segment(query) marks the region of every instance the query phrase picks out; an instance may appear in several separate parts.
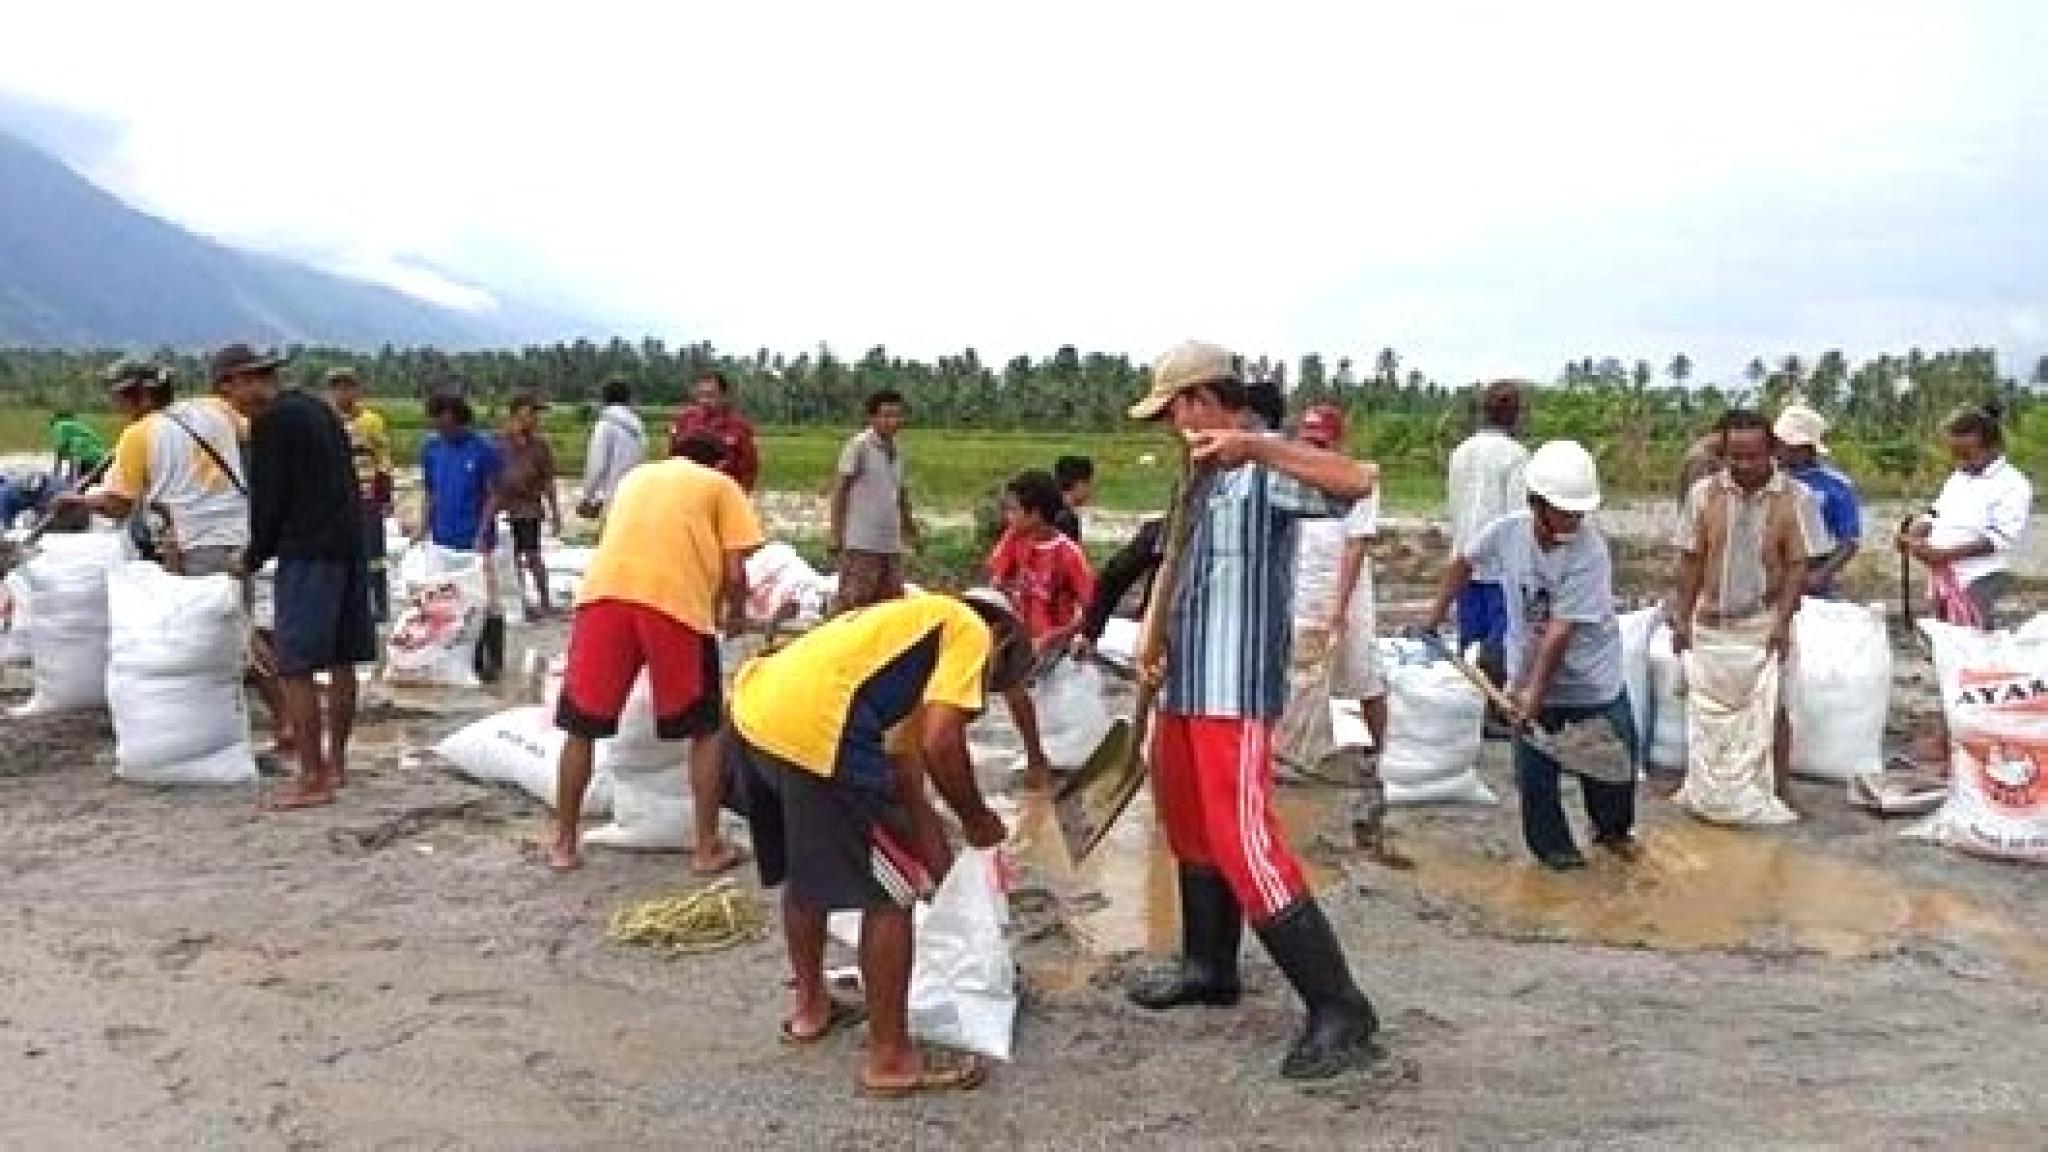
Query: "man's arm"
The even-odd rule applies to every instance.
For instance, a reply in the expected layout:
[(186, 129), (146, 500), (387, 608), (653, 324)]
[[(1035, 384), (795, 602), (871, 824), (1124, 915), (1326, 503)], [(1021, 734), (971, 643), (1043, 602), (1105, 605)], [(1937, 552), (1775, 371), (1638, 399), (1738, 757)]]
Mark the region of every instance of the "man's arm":
[(1077, 637), (1077, 647), (1083, 651), (1101, 636), (1109, 619), (1131, 588), (1147, 575), (1158, 564), (1158, 541), (1164, 522), (1156, 518), (1141, 523), (1134, 537), (1105, 562)]
[(1311, 489), (1340, 500), (1355, 500), (1371, 494), (1377, 488), (1378, 472), (1376, 464), (1310, 446), (1304, 442), (1240, 430), (1227, 430), (1188, 433), (1192, 461), (1230, 469), (1248, 462), (1257, 463), (1290, 478)]
[(841, 452), (830, 504), (828, 524), (828, 552), (837, 553), (843, 550), (847, 507), (852, 487), (859, 477), (862, 465), (860, 438), (855, 437), (848, 440)]
[(1672, 631), (1673, 654), (1681, 654), (1690, 647), (1693, 622), (1702, 588), (1704, 570), (1702, 534), (1703, 520), (1701, 506), (1706, 499), (1702, 481), (1696, 481), (1683, 497), (1679, 523), (1674, 533), (1673, 542), (1680, 552), (1675, 600), (1667, 622)]
[(1440, 629), (1448, 617), (1451, 605), (1470, 583), (1473, 572), (1473, 561), (1463, 556), (1454, 556), (1446, 567), (1424, 623), (1425, 630), (1434, 632)]
[(258, 418), (252, 423), (248, 470), (250, 517), (250, 541), (244, 558), (245, 570), (257, 572), (275, 555), (282, 535), (284, 511), (289, 499), (288, 491), (291, 479), (291, 458), (294, 452), (295, 430), (273, 411)]
[(918, 527), (912, 513), (907, 483), (898, 487), (898, 509), (903, 539), (912, 549), (916, 549), (920, 543)]
[(753, 426), (743, 419), (739, 424), (734, 450), (733, 475), (744, 491), (750, 494), (756, 490), (759, 471), (759, 456)]
[(1535, 656), (1521, 683), (1515, 687), (1512, 696), (1523, 721), (1532, 721), (1540, 714), (1543, 700), (1549, 685), (1569, 645), (1574, 629), (1580, 625), (1570, 620), (1552, 618), (1537, 645)]
[(614, 441), (621, 434), (601, 416), (594, 424), (589, 438), (581, 487), (583, 503), (587, 505), (603, 501), (609, 495), (598, 488), (608, 472)]
[(1781, 555), (1779, 560), (1786, 577), (1781, 579), (1777, 602), (1774, 606), (1772, 629), (1767, 640), (1767, 650), (1782, 655), (1788, 650), (1793, 619), (1800, 607), (1805, 591), (1804, 575), (1808, 557), (1802, 541), (1789, 539), (1780, 545)]
[(1008, 834), (999, 818), (989, 809), (975, 781), (967, 738), (968, 713), (949, 705), (932, 702), (922, 707), (918, 742), (929, 777), (950, 809), (961, 821), (968, 843), (977, 848), (991, 848), (1001, 844)]
[(1332, 606), (1328, 629), (1333, 640), (1343, 632), (1348, 616), (1348, 607), (1356, 591), (1370, 549), (1370, 537), (1346, 538), (1339, 563), (1337, 592)]
[(543, 488), (545, 504), (551, 519), (553, 532), (559, 537), (562, 532), (563, 520), (559, 500), (556, 464), (552, 448), (543, 439), (544, 453), (544, 467)]

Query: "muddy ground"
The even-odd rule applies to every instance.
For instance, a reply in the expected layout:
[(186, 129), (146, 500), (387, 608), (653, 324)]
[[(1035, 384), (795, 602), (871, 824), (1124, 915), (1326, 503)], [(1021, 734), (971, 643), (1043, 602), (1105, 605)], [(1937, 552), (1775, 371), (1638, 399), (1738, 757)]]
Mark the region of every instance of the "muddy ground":
[[(601, 853), (567, 879), (548, 874), (534, 850), (545, 813), (522, 796), (461, 781), (421, 748), (504, 700), (478, 695), (376, 703), (359, 745), (357, 782), (335, 808), (286, 818), (259, 814), (251, 791), (147, 791), (113, 782), (104, 720), (0, 720), (0, 1069), (0, 1146), (29, 1148), (1214, 1147), (1540, 1146), (1753, 1147), (1761, 1145), (2043, 1147), (2048, 1120), (2039, 1062), (2048, 1045), (2048, 873), (1954, 856), (1900, 839), (1900, 827), (1848, 809), (1837, 786), (1802, 786), (1808, 821), (1787, 831), (1731, 832), (1699, 827), (1645, 790), (1646, 859), (1557, 878), (1530, 868), (1520, 850), (1504, 746), (1488, 746), (1484, 766), (1499, 807), (1398, 811), (1393, 825), (1417, 869), (1393, 873), (1332, 847), (1339, 796), (1289, 787), (1281, 804), (1386, 1027), (1384, 1060), (1354, 1077), (1302, 1090), (1273, 1074), (1296, 1018), (1293, 998), (1261, 955), (1248, 960), (1249, 997), (1241, 1009), (1149, 1016), (1123, 1002), (1119, 979), (1175, 942), (1169, 871), (1141, 805), (1078, 877), (1067, 868), (1037, 812), (1019, 813), (1022, 879), (1015, 907), (1026, 988), (1014, 1060), (973, 1096), (881, 1104), (856, 1097), (857, 1035), (799, 1052), (776, 1043), (784, 990), (780, 947), (772, 937), (722, 953), (671, 959), (604, 941), (615, 907), (685, 886), (678, 856)], [(1907, 671), (1894, 715), (1902, 737), (1928, 703), (1924, 672)], [(1384, 597), (1412, 600), (1418, 590), (1389, 580)], [(18, 669), (0, 691), (6, 704), (21, 698)]]

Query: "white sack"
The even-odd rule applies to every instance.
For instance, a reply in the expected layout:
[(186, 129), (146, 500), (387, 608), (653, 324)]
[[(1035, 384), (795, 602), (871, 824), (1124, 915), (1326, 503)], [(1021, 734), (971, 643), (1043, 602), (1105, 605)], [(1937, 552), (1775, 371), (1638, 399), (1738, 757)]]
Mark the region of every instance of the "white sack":
[(929, 914), (917, 925), (908, 1006), (910, 1032), (921, 1041), (1009, 1061), (1017, 1002), (1016, 966), (1004, 933), (1008, 918), (1007, 901), (1000, 888), (994, 851), (968, 848), (959, 852), (932, 900)]
[(1140, 627), (1138, 620), (1119, 616), (1112, 616), (1106, 622), (1101, 636), (1095, 646), (1095, 652), (1100, 659), (1126, 672), (1134, 671)]
[[(1389, 719), (1386, 746), (1380, 757), (1380, 772), (1390, 807), (1438, 803), (1493, 804), (1497, 799), (1477, 772), (1484, 739), (1485, 700), (1478, 690), (1447, 662), (1440, 659), (1422, 642), (1400, 638), (1382, 638), (1378, 644), (1387, 682)], [(1345, 700), (1333, 708), (1334, 740), (1339, 747), (1366, 747), (1370, 744), (1357, 703)]]
[(475, 672), (475, 652), (490, 606), (486, 558), (425, 544), (408, 550), (400, 559), (397, 575), (397, 603), (386, 658), (386, 676), (391, 682), (473, 688), (480, 685)]
[(819, 591), (826, 579), (786, 542), (769, 542), (749, 556), (745, 564), (748, 584), (746, 615), (755, 624), (765, 624), (790, 605), (795, 605), (799, 617), (811, 615), (809, 608), (822, 601)]
[(672, 759), (662, 763), (630, 762), (614, 758), (609, 760), (612, 784), (612, 822), (587, 832), (586, 843), (621, 850), (652, 851), (680, 851), (694, 847), (694, 802), (687, 783), (688, 742), (669, 745)]
[[(509, 784), (538, 800), (552, 810), (556, 805), (559, 758), (566, 735), (553, 726), (550, 713), (541, 707), (516, 708), (479, 720), (449, 735), (435, 749), (461, 775), (480, 782)], [(584, 798), (583, 813), (595, 816), (609, 815), (613, 802), (613, 784), (605, 758), (599, 755)]]
[(1884, 737), (1892, 680), (1892, 656), (1884, 615), (1861, 605), (1808, 598), (1793, 620), (1793, 683), (1790, 699), (1792, 771), (1800, 776), (1843, 783), (1859, 775), (1882, 776), (1885, 762)]
[(1031, 691), (1040, 730), (1041, 743), (1051, 764), (1059, 768), (1079, 768), (1091, 756), (1114, 723), (1106, 704), (1101, 671), (1093, 665), (1079, 660), (1060, 660)]
[(1950, 775), (1947, 799), (1933, 816), (1907, 835), (1976, 855), (2034, 863), (2048, 863), (2048, 617), (2037, 617), (2017, 633), (1989, 633), (1923, 620), (1919, 625), (1933, 643), (1935, 667), (1950, 731)]
[(1767, 654), (1762, 646), (1698, 642), (1683, 657), (1687, 687), (1688, 759), (1685, 780), (1673, 801), (1705, 822), (1733, 825), (1775, 825), (1795, 822), (1797, 817), (1776, 795), (1772, 764), (1772, 746), (1781, 668), (1777, 656)]
[(250, 626), (239, 583), (227, 574), (181, 578), (148, 561), (130, 561), (109, 574), (110, 658), (104, 677), (116, 740), (116, 777), (144, 784), (243, 784), (257, 779), (243, 685)]
[(0, 665), (25, 664), (30, 662), (32, 650), (29, 640), (29, 631), (31, 619), (30, 598), (27, 580), (21, 572), (17, 571), (8, 575), (0, 586)]
[(573, 608), (581, 585), (596, 551), (592, 546), (563, 546), (547, 547), (543, 553), (543, 564), (548, 574), (549, 592), (552, 608), (564, 611)]
[(109, 645), (108, 572), (126, 558), (126, 538), (121, 532), (56, 534), (43, 537), (38, 552), (21, 570), (34, 606), (29, 635), (33, 693), (16, 715), (35, 715), (105, 708)]
[(1686, 765), (1686, 717), (1684, 668), (1671, 646), (1671, 634), (1660, 607), (1651, 607), (1621, 616), (1618, 621), (1622, 637), (1624, 679), (1646, 765), (1668, 771), (1683, 771)]

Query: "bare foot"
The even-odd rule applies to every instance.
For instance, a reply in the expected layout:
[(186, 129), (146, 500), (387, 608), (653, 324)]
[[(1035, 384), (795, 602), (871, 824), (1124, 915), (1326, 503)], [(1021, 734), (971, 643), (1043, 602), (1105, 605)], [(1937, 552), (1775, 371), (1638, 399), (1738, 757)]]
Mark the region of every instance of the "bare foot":
[(328, 805), (333, 801), (334, 795), (331, 790), (316, 784), (302, 784), (275, 792), (267, 800), (265, 806), (271, 812), (285, 812)]
[(692, 868), (694, 874), (701, 877), (715, 876), (734, 869), (747, 860), (747, 853), (742, 849), (721, 839), (712, 847), (695, 853)]
[(561, 842), (557, 842), (548, 849), (548, 863), (550, 868), (557, 873), (564, 873), (578, 870), (582, 865), (579, 849), (575, 844), (565, 845)]

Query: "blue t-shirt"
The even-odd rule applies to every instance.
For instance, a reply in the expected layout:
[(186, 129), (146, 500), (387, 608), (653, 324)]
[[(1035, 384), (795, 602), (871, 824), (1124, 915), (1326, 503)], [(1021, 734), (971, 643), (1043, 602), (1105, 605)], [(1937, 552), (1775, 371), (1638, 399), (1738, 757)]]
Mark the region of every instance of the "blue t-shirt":
[(431, 502), (431, 522), (429, 530), (433, 543), (442, 547), (467, 551), (474, 549), (481, 529), (484, 503), (501, 466), (501, 456), (489, 439), (469, 431), (449, 440), (435, 434), (428, 437), (422, 449), (422, 477)]
[(1810, 466), (1793, 471), (1792, 475), (1812, 492), (1818, 502), (1822, 521), (1838, 549), (1843, 543), (1860, 540), (1860, 507), (1853, 485), (1841, 472), (1827, 465), (1816, 463)]

